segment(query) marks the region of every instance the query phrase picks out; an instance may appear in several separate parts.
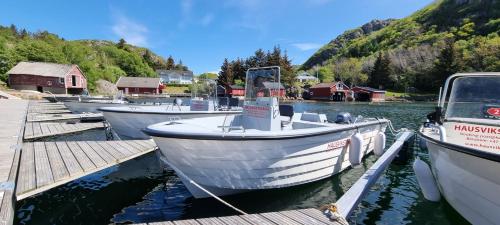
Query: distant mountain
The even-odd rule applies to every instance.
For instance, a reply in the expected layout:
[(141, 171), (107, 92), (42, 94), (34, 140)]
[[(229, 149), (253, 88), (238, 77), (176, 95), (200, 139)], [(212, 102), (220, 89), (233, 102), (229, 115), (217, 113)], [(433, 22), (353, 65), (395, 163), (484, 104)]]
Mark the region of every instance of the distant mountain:
[(320, 65), (327, 60), (337, 56), (341, 54), (348, 46), (352, 40), (360, 38), (365, 37), (375, 31), (377, 31), (385, 27), (395, 20), (393, 19), (389, 19), (385, 20), (374, 20), (359, 27), (345, 32), (321, 48), (303, 64), (303, 69), (309, 69), (316, 65)]
[(0, 79), (5, 81), (7, 77), (5, 73), (11, 68), (21, 61), (33, 61), (50, 62), (66, 64), (77, 64), (84, 72), (89, 82), (89, 89), (94, 90), (96, 80), (102, 79), (114, 82), (121, 76), (145, 76), (152, 77), (156, 76), (155, 69), (175, 68), (176, 69), (187, 70), (188, 68), (181, 63), (175, 64), (173, 58), (165, 59), (146, 48), (139, 47), (127, 44), (123, 39), (116, 43), (111, 41), (95, 40), (82, 40), (68, 41), (61, 38), (54, 34), (44, 31), (33, 33), (29, 33), (24, 29), (19, 29), (12, 25), (9, 27), (0, 26)]
[[(323, 66), (330, 65), (333, 69), (337, 63), (345, 59), (354, 58), (361, 61), (364, 73), (369, 75), (380, 52), (386, 54), (391, 62), (391, 68), (389, 76), (393, 83), (392, 87), (401, 89), (405, 87), (396, 85), (403, 83), (407, 86), (419, 86), (423, 89), (427, 89), (425, 83), (436, 78), (429, 75), (438, 73), (441, 69), (436, 67), (446, 65), (442, 57), (448, 57), (456, 64), (444, 71), (500, 71), (500, 0), (438, 0), (424, 8), (403, 19), (374, 20), (360, 27), (345, 32), (318, 50), (301, 66), (301, 70), (308, 70), (317, 65)], [(443, 55), (443, 48), (451, 48), (449, 55)], [(444, 63), (439, 64), (439, 59)], [(369, 77), (367, 82), (373, 78)]]

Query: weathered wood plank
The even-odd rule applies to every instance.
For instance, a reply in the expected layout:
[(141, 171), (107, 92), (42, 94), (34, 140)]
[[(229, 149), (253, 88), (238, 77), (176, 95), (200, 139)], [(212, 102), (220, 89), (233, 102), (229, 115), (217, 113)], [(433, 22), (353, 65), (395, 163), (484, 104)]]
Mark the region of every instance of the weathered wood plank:
[(126, 157), (127, 156), (132, 155), (133, 153), (121, 147), (117, 147), (114, 143), (112, 144), (110, 144), (114, 141), (108, 141), (104, 142), (100, 142), (99, 144), (105, 148), (109, 150), (113, 149), (116, 151), (114, 152), (119, 152), (121, 154)]
[(34, 147), (33, 143), (25, 143), (22, 150), (21, 158), (21, 162), (18, 180), (17, 183), (17, 192), (23, 192), (29, 190), (36, 189), (35, 166), (34, 151)]
[(70, 175), (70, 176), (74, 176), (84, 172), (83, 171), (83, 170), (79, 163), (73, 154), (71, 150), (70, 150), (65, 142), (56, 142), (56, 144), (58, 148), (62, 158)]
[(40, 123), (40, 126), (42, 131), (42, 135), (49, 135), (51, 133), (49, 129), (48, 128), (47, 123)]
[(119, 159), (121, 155), (121, 152), (120, 154), (116, 153), (114, 149), (113, 148), (111, 152), (101, 146), (98, 142), (92, 141), (87, 141), (86, 143), (91, 146), (94, 150), (100, 154), (108, 155), (113, 158), (112, 159), (111, 163)]
[(84, 142), (78, 141), (80, 142), (76, 142), (76, 143), (85, 153), (91, 160), (96, 167), (100, 167), (106, 165), (106, 161), (98, 154), (87, 144)]
[(135, 153), (137, 153), (142, 152), (140, 150), (126, 143), (129, 141), (117, 141), (119, 142), (114, 142), (118, 148), (118, 146), (119, 146), (134, 154)]
[(74, 142), (66, 142), (66, 143), (73, 154), (78, 161), (80, 165), (83, 169), (85, 171), (89, 171), (96, 168), (95, 164), (92, 161), (85, 153), (80, 147), (79, 145), (78, 145)]
[(176, 225), (199, 225), (201, 224), (194, 220), (180, 220), (178, 221), (177, 221), (172, 222)]
[(40, 127), (40, 123), (36, 122), (34, 122), (33, 125), (33, 136), (38, 136), (42, 135), (42, 132)]
[(223, 217), (220, 217), (218, 218), (226, 224), (243, 225), (252, 225), (252, 224), (242, 218), (238, 216), (227, 216)]
[(203, 225), (228, 225), (226, 224), (217, 218), (213, 217), (209, 218), (196, 219), (197, 222)]
[(30, 123), (26, 123), (24, 136), (31, 136), (29, 137), (33, 136), (33, 123), (29, 122)]
[(54, 182), (54, 181), (51, 168), (44, 143), (42, 142), (35, 142), (34, 145), (35, 164), (36, 180), (37, 187), (43, 186), (48, 184)]
[(296, 221), (291, 219), (277, 212), (267, 212), (269, 213), (265, 213), (259, 214), (262, 216), (278, 224), (286, 224), (295, 225), (299, 225), (301, 224)]
[(307, 208), (309, 209), (300, 209), (295, 211), (305, 214), (303, 215), (305, 215), (320, 221), (327, 224), (331, 224), (335, 222), (330, 221), (330, 219), (325, 216), (320, 210), (312, 208)]
[(48, 158), (51, 166), (53, 178), (55, 182), (63, 179), (69, 176), (69, 173), (62, 158), (56, 145), (54, 142), (45, 142), (45, 146), (47, 151)]
[(156, 144), (151, 140), (130, 140), (133, 142), (143, 146), (147, 148), (156, 147)]
[(287, 211), (280, 211), (279, 213), (298, 222), (302, 224), (321, 225), (325, 225), (326, 223), (312, 217), (307, 216), (295, 210), (289, 210)]
[(258, 214), (247, 214), (249, 215), (244, 215), (240, 216), (240, 217), (253, 224), (266, 225), (275, 225), (277, 224), (273, 222)]
[(130, 146), (131, 146), (138, 151), (143, 151), (143, 150), (148, 148), (142, 147), (144, 146), (138, 144), (133, 141), (129, 140), (124, 140), (126, 141), (121, 142), (126, 144)]

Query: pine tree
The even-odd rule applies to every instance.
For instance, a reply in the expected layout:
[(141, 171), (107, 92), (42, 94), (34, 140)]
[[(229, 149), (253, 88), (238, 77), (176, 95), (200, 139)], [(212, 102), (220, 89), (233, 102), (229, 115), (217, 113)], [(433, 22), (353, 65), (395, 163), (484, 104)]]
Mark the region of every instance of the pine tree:
[(234, 78), (232, 69), (232, 65), (229, 62), (227, 58), (226, 57), (221, 67), (221, 72), (220, 70), (218, 78), (217, 80), (219, 85), (222, 85), (226, 87), (226, 88), (230, 88), (228, 87), (233, 84), (233, 80)]
[(171, 70), (174, 69), (175, 65), (175, 62), (172, 56), (170, 55), (167, 60), (166, 67), (167, 70)]
[[(281, 83), (282, 83), (289, 89), (292, 87), (295, 81), (297, 75), (294, 70), (291, 61), (288, 57), (287, 52), (284, 53), (283, 57), (280, 56), (281, 54), (281, 50), (277, 47), (278, 52), (276, 53), (279, 55), (279, 64), (281, 72)], [(276, 52), (276, 47), (275, 50)]]
[(384, 89), (392, 86), (390, 82), (391, 82), (389, 76), (391, 73), (391, 69), (390, 65), (391, 63), (390, 59), (386, 53), (379, 52), (379, 53), (375, 62), (373, 68), (370, 73), (369, 81), (369, 85), (375, 88), (377, 88)]

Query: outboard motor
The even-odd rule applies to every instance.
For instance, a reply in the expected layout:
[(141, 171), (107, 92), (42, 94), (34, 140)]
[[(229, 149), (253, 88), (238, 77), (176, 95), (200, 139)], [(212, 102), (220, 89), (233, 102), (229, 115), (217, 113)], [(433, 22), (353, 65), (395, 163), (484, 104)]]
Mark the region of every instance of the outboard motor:
[(342, 124), (349, 124), (353, 122), (351, 114), (347, 112), (340, 112), (337, 116), (335, 122), (335, 123)]

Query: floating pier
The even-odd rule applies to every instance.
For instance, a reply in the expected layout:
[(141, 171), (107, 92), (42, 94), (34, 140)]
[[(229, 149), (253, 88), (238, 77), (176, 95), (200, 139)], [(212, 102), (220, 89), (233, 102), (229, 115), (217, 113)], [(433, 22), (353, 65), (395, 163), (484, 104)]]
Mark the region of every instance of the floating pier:
[(17, 177), (18, 162), (20, 157), (25, 120), (28, 106), (28, 101), (24, 100), (4, 100), (0, 99), (0, 124), (2, 125), (2, 129), (0, 129), (0, 225), (11, 224), (14, 218), (15, 190), (15, 184)]
[(151, 140), (131, 140), (127, 141), (83, 141), (61, 142), (35, 142), (25, 143), (23, 146), (16, 191), (17, 200), (21, 200), (44, 191), (77, 179), (95, 172), (112, 166), (155, 150), (157, 145)]
[(105, 127), (104, 122), (84, 123), (66, 123), (44, 122), (27, 122), (25, 127), (24, 140), (26, 141), (38, 139), (48, 137), (79, 132), (88, 130), (97, 129), (104, 129)]
[[(60, 103), (52, 103), (36, 101), (16, 100), (6, 100), (0, 99), (0, 123), (3, 127), (0, 131), (0, 225), (9, 225), (13, 223), (16, 201), (26, 198), (101, 170), (154, 151), (157, 147), (152, 140), (102, 141), (22, 142), (30, 140), (93, 129), (99, 129), (104, 128), (104, 122), (90, 123), (67, 123), (59, 120), (72, 120), (93, 119), (103, 116), (98, 114), (84, 114), (80, 115), (70, 114), (64, 105)], [(41, 121), (54, 121), (52, 122), (39, 122)]]
[(251, 214), (235, 216), (215, 217), (198, 219), (182, 220), (161, 222), (145, 223), (139, 225), (279, 225), (283, 224), (292, 225), (341, 225), (341, 223), (334, 221), (332, 221), (323, 214), (320, 210), (312, 208), (306, 209), (292, 210), (255, 214)]

